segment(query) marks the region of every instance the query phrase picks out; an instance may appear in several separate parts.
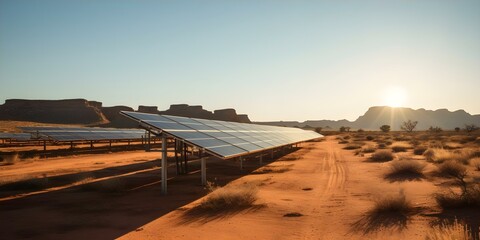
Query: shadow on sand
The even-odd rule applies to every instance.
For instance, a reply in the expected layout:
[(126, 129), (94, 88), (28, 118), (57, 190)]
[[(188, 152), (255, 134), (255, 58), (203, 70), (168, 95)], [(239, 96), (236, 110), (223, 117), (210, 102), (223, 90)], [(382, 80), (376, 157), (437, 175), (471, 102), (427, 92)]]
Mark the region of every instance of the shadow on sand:
[[(207, 190), (201, 185), (200, 171), (200, 162), (189, 163), (190, 174), (177, 176), (175, 167), (168, 168), (168, 195), (161, 195), (160, 186), (160, 170), (157, 166), (159, 162), (143, 162), (132, 165), (53, 177), (48, 177), (48, 186), (57, 186), (89, 176), (96, 178), (112, 176), (112, 178), (95, 182), (72, 186), (64, 189), (48, 191), (33, 195), (23, 196), (13, 199), (0, 201), (0, 211), (2, 215), (2, 222), (0, 230), (3, 239), (33, 238), (38, 239), (85, 239), (87, 235), (90, 240), (99, 239), (114, 239), (122, 236), (173, 211), (180, 211), (182, 207), (208, 194)], [(217, 186), (222, 186), (276, 160), (278, 156), (273, 159), (264, 159), (263, 165), (254, 159), (245, 161), (243, 165), (244, 171), (240, 171), (238, 162), (213, 159), (207, 161), (207, 180), (215, 182)], [(184, 223), (196, 221), (209, 221), (223, 218), (243, 212), (254, 211), (259, 208), (255, 207), (247, 209), (238, 209), (218, 214), (212, 214), (199, 211), (192, 211), (187, 214), (191, 219), (185, 218)], [(5, 196), (10, 193), (17, 192), (12, 184), (0, 190), (0, 195)], [(24, 189), (19, 192), (29, 192)], [(169, 163), (174, 165), (174, 160)]]

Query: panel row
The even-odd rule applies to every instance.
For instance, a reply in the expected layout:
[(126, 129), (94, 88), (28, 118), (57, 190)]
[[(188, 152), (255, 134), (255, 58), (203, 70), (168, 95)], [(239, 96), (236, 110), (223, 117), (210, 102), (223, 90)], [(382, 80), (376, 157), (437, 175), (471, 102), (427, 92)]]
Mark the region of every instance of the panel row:
[(144, 113), (123, 111), (122, 113), (128, 117), (171, 135), (177, 138), (188, 142), (194, 145), (207, 150), (223, 158), (227, 158), (255, 152), (323, 137), (322, 135), (312, 131), (308, 131), (296, 128), (291, 128), (270, 126), (222, 121), (191, 118), (165, 115), (160, 115)]

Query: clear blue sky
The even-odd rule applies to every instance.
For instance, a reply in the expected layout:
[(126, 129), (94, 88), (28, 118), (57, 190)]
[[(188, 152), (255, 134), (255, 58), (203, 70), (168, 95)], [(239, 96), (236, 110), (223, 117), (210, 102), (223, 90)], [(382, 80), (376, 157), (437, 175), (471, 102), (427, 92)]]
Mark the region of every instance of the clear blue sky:
[[(175, 103), (199, 104), (210, 110), (232, 107), (258, 121), (273, 120), (341, 119), (353, 120), (372, 106), (386, 104), (428, 109), (447, 108), (451, 110), (463, 109), (473, 114), (480, 114), (480, 1), (426, 1), (183, 1), (137, 1), (103, 0), (54, 1), (0, 0), (0, 103), (9, 98), (44, 99), (82, 98), (101, 101), (107, 106), (127, 105), (135, 108), (139, 105), (157, 105), (162, 110)], [(401, 95), (389, 100), (389, 95)]]

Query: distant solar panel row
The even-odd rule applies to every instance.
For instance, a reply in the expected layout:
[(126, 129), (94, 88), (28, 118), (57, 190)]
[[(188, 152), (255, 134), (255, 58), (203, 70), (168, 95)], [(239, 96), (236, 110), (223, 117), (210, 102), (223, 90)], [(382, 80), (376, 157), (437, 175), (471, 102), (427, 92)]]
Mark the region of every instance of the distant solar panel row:
[(294, 128), (279, 127), (231, 122), (190, 118), (165, 115), (161, 115), (133, 112), (121, 111), (122, 114), (132, 119), (145, 124), (150, 127), (164, 132), (167, 134), (190, 143), (206, 150), (221, 158), (229, 158), (287, 145), (319, 138), (323, 136), (315, 132)]
[(8, 139), (20, 141), (25, 141), (30, 140), (31, 136), (31, 134), (27, 133), (7, 133), (1, 132), (0, 135), (0, 139)]
[(138, 139), (142, 138), (145, 134), (145, 130), (135, 129), (124, 129), (102, 128), (71, 128), (49, 127), (20, 127), (25, 132), (31, 133), (32, 136), (42, 138), (52, 139), (52, 140), (61, 142), (64, 141), (84, 141), (107, 140), (119, 140), (134, 139)]

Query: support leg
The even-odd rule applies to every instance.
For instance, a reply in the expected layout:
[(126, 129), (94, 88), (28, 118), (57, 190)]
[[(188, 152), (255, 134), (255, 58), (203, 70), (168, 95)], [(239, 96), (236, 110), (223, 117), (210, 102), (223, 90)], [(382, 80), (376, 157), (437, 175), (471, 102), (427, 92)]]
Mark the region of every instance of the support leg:
[(166, 195), (167, 193), (167, 146), (166, 141), (167, 139), (165, 135), (162, 135), (162, 149), (161, 168), (161, 190), (162, 194)]
[(201, 159), (201, 181), (203, 186), (205, 186), (207, 184), (206, 171), (206, 158), (204, 157), (202, 158)]
[(240, 170), (243, 170), (243, 157), (239, 157), (240, 165)]

